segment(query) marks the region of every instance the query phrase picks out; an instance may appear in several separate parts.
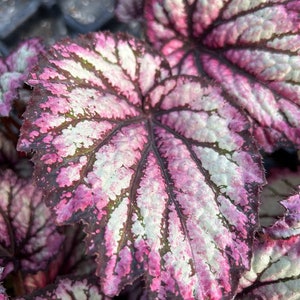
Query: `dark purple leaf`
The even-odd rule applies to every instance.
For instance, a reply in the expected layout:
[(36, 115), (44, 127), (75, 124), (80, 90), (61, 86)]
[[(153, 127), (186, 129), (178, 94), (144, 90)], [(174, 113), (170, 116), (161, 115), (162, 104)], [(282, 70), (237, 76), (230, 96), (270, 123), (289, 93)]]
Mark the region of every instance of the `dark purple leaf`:
[(286, 143), (293, 143), (300, 146), (300, 58), (299, 54), (300, 46), (300, 9), (299, 0), (289, 1), (281, 0), (261, 1), (243, 1), (239, 0), (221, 1), (212, 1), (196, 0), (192, 1), (180, 0), (150, 0), (146, 2), (145, 15), (147, 22), (147, 36), (151, 43), (165, 54), (173, 69), (173, 74), (182, 74), (203, 75), (213, 79), (220, 83), (229, 94), (235, 98), (238, 104), (246, 110), (253, 122), (255, 136), (261, 147), (270, 152), (275, 148)]
[(3, 171), (7, 169), (11, 169), (21, 177), (26, 178), (30, 177), (32, 173), (32, 165), (28, 159), (24, 157), (21, 157), (20, 153), (17, 152), (15, 146), (11, 140), (7, 138), (0, 132), (0, 169)]
[(110, 299), (102, 294), (97, 283), (97, 279), (94, 277), (81, 278), (73, 276), (73, 277), (60, 278), (56, 283), (51, 285), (44, 289), (37, 291), (30, 295), (25, 296), (20, 298), (16, 298), (16, 300), (69, 300), (106, 300)]
[(9, 271), (34, 272), (46, 268), (50, 260), (56, 255), (64, 238), (56, 231), (56, 227), (50, 213), (50, 211), (41, 200), (41, 194), (31, 181), (20, 179), (11, 171), (9, 170), (1, 175), (0, 186), (0, 261), (5, 268), (6, 275)]
[(40, 271), (36, 274), (28, 274), (24, 280), (24, 284), (26, 291), (30, 293), (39, 288), (43, 288), (47, 285), (53, 283), (58, 276), (66, 275), (87, 276), (95, 274), (96, 267), (95, 262), (93, 257), (86, 255), (86, 251), (84, 241), (85, 235), (82, 230), (81, 226), (77, 225), (60, 227), (60, 232), (63, 232), (65, 239), (56, 258), (49, 264), (46, 270)]
[(198, 299), (204, 297), (219, 299), (230, 299), (234, 293), (237, 281), (242, 271), (249, 266), (252, 237), (257, 221), (257, 193), (264, 181), (260, 158), (249, 136), (247, 118), (235, 107), (226, 101), (226, 95), (218, 85), (193, 76), (170, 76), (169, 66), (163, 58), (132, 38), (121, 34), (115, 36), (108, 33), (96, 33), (54, 45), (48, 56), (48, 61), (42, 59), (39, 64), (40, 68), (30, 81), (34, 88), (33, 97), (25, 114), (25, 119), (18, 148), (24, 151), (34, 150), (35, 175), (38, 185), (44, 189), (46, 202), (55, 211), (58, 223), (65, 224), (83, 220), (88, 234), (88, 246), (91, 253), (97, 255), (97, 273), (101, 278), (102, 290), (109, 296), (117, 295), (124, 285), (132, 283), (136, 278), (143, 276), (151, 298), (169, 298)]
[(0, 59), (0, 116), (8, 116), (11, 109), (12, 102), (18, 98), (18, 89), (22, 87), (24, 82), (32, 68), (34, 67), (37, 62), (38, 58), (38, 54), (44, 51), (43, 47), (38, 39), (32, 39), (24, 42), (9, 56), (5, 59)]

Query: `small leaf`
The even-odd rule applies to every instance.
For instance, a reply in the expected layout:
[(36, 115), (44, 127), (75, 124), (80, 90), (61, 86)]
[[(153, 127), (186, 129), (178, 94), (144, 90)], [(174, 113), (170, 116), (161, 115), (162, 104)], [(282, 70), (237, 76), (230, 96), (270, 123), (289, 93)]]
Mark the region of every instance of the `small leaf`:
[(173, 74), (180, 74), (203, 75), (213, 79), (220, 83), (229, 94), (236, 99), (237, 103), (246, 110), (253, 122), (255, 136), (261, 147), (270, 152), (281, 145), (292, 144), (300, 145), (300, 75), (300, 34), (299, 1), (242, 1), (238, 0), (222, 1), (212, 1), (197, 0), (193, 1), (177, 0), (151, 0), (146, 2), (145, 15), (147, 22), (147, 35), (150, 42), (166, 56), (173, 69)]
[(285, 200), (281, 201), (281, 204), (286, 208), (286, 212), (282, 219), (278, 220), (275, 224), (265, 230), (272, 238), (276, 239), (283, 238), (281, 239), (292, 237), (290, 236), (300, 235), (300, 185), (298, 188), (298, 192)]
[(287, 300), (300, 299), (300, 261), (299, 257), (300, 249), (300, 235), (295, 236), (285, 239), (274, 240), (267, 235), (262, 235), (254, 244), (254, 256), (252, 260), (251, 269), (245, 273), (240, 281), (239, 293), (235, 299), (246, 300), (258, 299), (267, 300), (277, 300), (282, 299)]
[(0, 261), (5, 268), (10, 271), (34, 272), (46, 268), (49, 262), (57, 253), (62, 242), (63, 238), (57, 231), (49, 210), (41, 200), (41, 194), (33, 184), (29, 180), (18, 179), (12, 171), (8, 170), (1, 175), (0, 186)]
[(128, 35), (112, 35), (108, 33), (96, 33), (81, 37), (74, 42), (67, 40), (54, 46), (48, 55), (48, 62), (43, 60), (39, 63), (40, 69), (32, 75), (30, 84), (34, 85), (33, 97), (26, 112), (18, 148), (25, 151), (34, 150), (35, 175), (37, 182), (44, 190), (47, 203), (55, 212), (59, 223), (63, 224), (84, 221), (88, 235), (88, 247), (91, 253), (97, 255), (97, 273), (101, 278), (103, 292), (110, 296), (118, 294), (124, 285), (132, 283), (136, 278), (143, 276), (151, 298), (170, 298), (197, 299), (201, 298), (228, 299), (232, 297), (240, 274), (248, 267), (253, 233), (257, 222), (257, 195), (264, 181), (260, 158), (247, 130), (249, 125), (243, 113), (226, 100), (227, 96), (218, 85), (193, 76), (170, 76), (169, 66), (162, 57)]
[(280, 204), (281, 199), (285, 199), (294, 194), (300, 184), (300, 166), (297, 171), (294, 172), (288, 169), (282, 169), (276, 168), (272, 169), (268, 178), (268, 183), (263, 189), (261, 195), (261, 202), (259, 214), (260, 216), (260, 222), (261, 226), (266, 227), (273, 225), (278, 218), (283, 216), (285, 211), (284, 206)]
[(32, 68), (36, 65), (38, 59), (38, 55), (44, 51), (43, 47), (38, 39), (32, 39), (24, 42), (9, 56), (5, 59), (0, 59), (0, 116), (8, 116), (11, 109), (12, 102), (18, 98), (18, 89), (22, 87), (24, 82)]
[(67, 277), (61, 278), (55, 283), (44, 289), (39, 290), (30, 295), (27, 295), (21, 298), (16, 298), (16, 300), (59, 300), (63, 299), (82, 300), (106, 300), (110, 299), (106, 297), (101, 293), (95, 277), (91, 277), (83, 278), (72, 276), (74, 277)]

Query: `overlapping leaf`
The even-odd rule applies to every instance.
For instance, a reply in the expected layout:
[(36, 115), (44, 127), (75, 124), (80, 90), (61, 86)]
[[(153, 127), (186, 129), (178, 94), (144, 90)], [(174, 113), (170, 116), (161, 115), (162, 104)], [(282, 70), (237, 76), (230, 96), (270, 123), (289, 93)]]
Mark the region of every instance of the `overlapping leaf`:
[(24, 42), (9, 56), (5, 59), (0, 59), (0, 116), (8, 116), (10, 111), (13, 100), (18, 99), (18, 89), (22, 86), (30, 71), (34, 67), (37, 62), (38, 58), (38, 54), (44, 51), (43, 47), (38, 39), (32, 39)]
[(273, 238), (279, 239), (280, 238), (284, 239), (293, 236), (300, 235), (300, 186), (298, 186), (298, 191), (297, 193), (282, 201), (281, 200), (281, 204), (287, 209), (285, 215), (272, 226), (266, 229), (266, 232)]
[(251, 265), (251, 269), (245, 273), (241, 279), (239, 288), (240, 292), (237, 299), (247, 300), (254, 299), (277, 300), (281, 299), (290, 300), (300, 298), (300, 237), (299, 233), (300, 205), (300, 198), (299, 193), (289, 197), (287, 200), (282, 201), (283, 205), (287, 208), (286, 214), (272, 226), (266, 229), (264, 233), (254, 242), (254, 256)]
[(152, 44), (166, 55), (173, 69), (173, 74), (198, 74), (207, 76), (219, 82), (236, 100), (239, 105), (246, 109), (254, 124), (254, 133), (259, 144), (267, 151), (271, 151), (277, 146), (288, 143), (300, 144), (300, 55), (300, 20), (299, 15), (300, 9), (299, 0), (288, 1), (284, 0), (258, 1), (234, 0), (227, 1), (181, 0), (177, 1), (169, 0), (146, 0), (145, 15), (147, 22), (147, 35)]
[(109, 296), (117, 294), (124, 285), (131, 283), (138, 277), (144, 276), (150, 297), (163, 299), (167, 298), (194, 299), (230, 299), (234, 293), (239, 275), (249, 264), (252, 236), (257, 220), (257, 192), (263, 182), (260, 159), (247, 131), (249, 125), (245, 116), (227, 100), (221, 88), (208, 81), (191, 76), (171, 76), (168, 64), (157, 54), (152, 52), (143, 44), (125, 35), (111, 35), (107, 33), (85, 35), (73, 42), (67, 40), (60, 44), (54, 45), (46, 60), (40, 62), (41, 69), (33, 76), (30, 82), (34, 87), (34, 93), (26, 114), (18, 149), (26, 151), (34, 150), (35, 174), (38, 184), (44, 188), (48, 204), (53, 208), (60, 223), (69, 223), (82, 220), (87, 224), (88, 244), (91, 253), (97, 254), (98, 267), (97, 272), (101, 279), (103, 290)]
[(272, 240), (266, 236), (262, 236), (260, 241), (256, 242), (251, 270), (246, 273), (242, 278), (240, 287), (242, 290), (238, 295), (236, 299), (247, 300), (257, 299), (268, 300), (277, 300), (282, 299), (286, 300), (299, 299), (300, 295), (300, 261), (299, 257), (300, 245), (300, 235), (288, 239)]
[(58, 276), (72, 275), (73, 276), (87, 276), (94, 275), (96, 268), (94, 258), (86, 254), (84, 239), (85, 235), (82, 230), (82, 226), (76, 225), (61, 227), (59, 232), (63, 232), (65, 239), (56, 258), (50, 263), (46, 270), (41, 271), (35, 274), (28, 274), (24, 280), (24, 284), (26, 292), (30, 293), (39, 288), (43, 288), (47, 285), (53, 283)]
[(44, 289), (42, 289), (30, 295), (27, 295), (21, 298), (17, 298), (16, 300), (59, 300), (63, 299), (81, 300), (108, 300), (109, 298), (103, 295), (100, 290), (95, 277), (91, 277), (83, 278), (72, 276), (74, 277), (69, 277), (61, 278), (54, 284)]
[(62, 242), (63, 238), (57, 231), (49, 210), (41, 200), (41, 194), (31, 181), (18, 179), (16, 175), (11, 171), (7, 171), (1, 175), (0, 179), (0, 261), (5, 268), (4, 273), (6, 274), (11, 271), (35, 272), (46, 267), (49, 262), (57, 253)]

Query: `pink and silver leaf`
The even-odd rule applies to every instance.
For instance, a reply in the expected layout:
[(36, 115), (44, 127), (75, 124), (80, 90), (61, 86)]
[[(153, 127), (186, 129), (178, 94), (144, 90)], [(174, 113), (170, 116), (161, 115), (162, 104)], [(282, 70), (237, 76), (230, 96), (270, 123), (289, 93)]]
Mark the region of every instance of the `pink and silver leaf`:
[(246, 110), (253, 123), (253, 133), (260, 146), (266, 151), (271, 152), (279, 146), (294, 145), (300, 146), (300, 20), (299, 16), (300, 10), (299, 0), (287, 1), (283, 0), (255, 1), (232, 0), (228, 1), (182, 0), (150, 0), (145, 3), (146, 33), (149, 41), (166, 56), (173, 69), (173, 74), (181, 74), (204, 75), (217, 81), (235, 99), (236, 103)]
[(90, 277), (66, 276), (62, 278), (59, 278), (55, 283), (37, 291), (31, 294), (16, 298), (15, 300), (59, 300), (63, 299), (82, 300), (109, 300), (110, 298), (106, 297), (101, 292), (98, 284), (97, 283), (97, 278), (94, 276)]
[[(58, 252), (64, 237), (58, 233), (49, 209), (45, 205), (42, 201), (42, 194), (30, 180), (19, 179), (12, 171), (8, 170), (1, 175), (0, 188), (0, 250), (1, 264), (5, 267), (4, 272), (6, 274), (12, 271), (35, 272), (46, 268), (49, 262)], [(14, 269), (17, 265), (19, 269)]]
[(238, 278), (249, 265), (253, 235), (257, 222), (258, 193), (264, 181), (260, 157), (248, 131), (249, 125), (247, 118), (231, 101), (221, 87), (205, 79), (192, 76), (171, 76), (169, 66), (163, 57), (132, 37), (122, 34), (95, 33), (55, 44), (47, 56), (48, 60), (41, 60), (37, 72), (33, 74), (30, 82), (34, 87), (33, 95), (26, 112), (18, 147), (21, 151), (34, 151), (35, 177), (39, 186), (44, 189), (45, 200), (55, 213), (57, 222), (63, 224), (83, 221), (86, 226), (87, 242), (90, 253), (97, 256), (97, 273), (100, 278), (103, 292), (109, 296), (117, 295), (124, 286), (133, 282), (139, 277), (143, 277), (150, 297), (164, 299), (176, 298), (183, 299), (229, 299), (234, 295)]
[(289, 300), (300, 299), (300, 235), (295, 236), (285, 239), (281, 239), (275, 240), (266, 234), (262, 234), (254, 243), (254, 252), (250, 270), (245, 273), (241, 279), (239, 285), (239, 292), (235, 299), (240, 300), (250, 300), (254, 299), (269, 300), (281, 300), (279, 299)]
[(38, 60), (38, 55), (43, 52), (44, 52), (44, 48), (41, 43), (39, 39), (34, 38), (23, 42), (16, 50), (5, 59), (0, 59), (0, 116), (8, 116), (11, 109), (12, 104), (14, 100), (18, 99), (18, 89), (21, 88), (29, 73), (36, 64)]
[(286, 199), (295, 194), (300, 184), (300, 167), (298, 167), (296, 171), (292, 171), (288, 169), (275, 168), (271, 169), (270, 173), (267, 179), (268, 183), (263, 189), (261, 195), (261, 202), (259, 211), (259, 215), (260, 225), (265, 228), (270, 226), (274, 224), (279, 218), (283, 217), (285, 210), (284, 206), (279, 203), (284, 199)]

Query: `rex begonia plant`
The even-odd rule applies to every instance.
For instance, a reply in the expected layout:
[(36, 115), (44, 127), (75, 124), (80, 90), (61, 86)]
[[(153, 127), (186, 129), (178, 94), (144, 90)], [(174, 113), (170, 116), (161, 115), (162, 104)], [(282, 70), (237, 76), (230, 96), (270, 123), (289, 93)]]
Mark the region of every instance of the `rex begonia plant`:
[[(26, 81), (33, 89), (31, 98), (27, 105), (17, 149), (33, 157), (35, 183), (55, 221), (57, 229), (56, 245), (62, 244), (64, 226), (84, 225), (87, 273), (71, 267), (64, 273), (58, 270), (65, 255), (45, 259), (40, 269), (29, 269), (40, 273), (23, 278), (23, 284), (34, 282), (36, 290), (31, 294), (14, 293), (18, 299), (106, 299), (114, 297), (141, 278), (145, 287), (140, 299), (280, 299), (300, 296), (299, 272), (290, 266), (299, 264), (299, 229), (300, 203), (297, 188), (300, 182), (293, 184), (294, 195), (282, 195), (283, 212), (271, 225), (260, 226), (259, 215), (260, 200), (265, 178), (261, 152), (270, 152), (282, 146), (300, 147), (300, 62), (299, 53), (300, 1), (259, 1), (233, 0), (229, 1), (177, 0), (118, 1), (116, 11), (123, 21), (140, 21), (145, 29), (145, 42), (124, 33), (96, 32), (57, 42), (47, 52), (41, 51), (39, 60)], [(9, 203), (13, 203), (14, 189), (5, 187), (10, 172), (3, 172), (4, 188)], [(9, 222), (3, 222), (0, 232), (15, 222), (8, 207), (1, 210), (3, 216), (9, 215)], [(9, 261), (0, 253), (0, 265), (6, 274), (14, 267), (4, 265)], [(11, 249), (5, 240), (14, 235), (19, 238), (18, 230), (5, 232), (3, 242)], [(9, 289), (9, 274), (0, 278)], [(78, 258), (69, 263), (81, 261), (82, 256), (73, 251)], [(37, 213), (31, 204), (31, 218)], [(95, 273), (90, 263), (91, 259), (95, 260)], [(66, 233), (65, 241), (75, 240)], [(33, 265), (39, 263), (33, 255)], [(49, 249), (43, 246), (37, 250)]]

